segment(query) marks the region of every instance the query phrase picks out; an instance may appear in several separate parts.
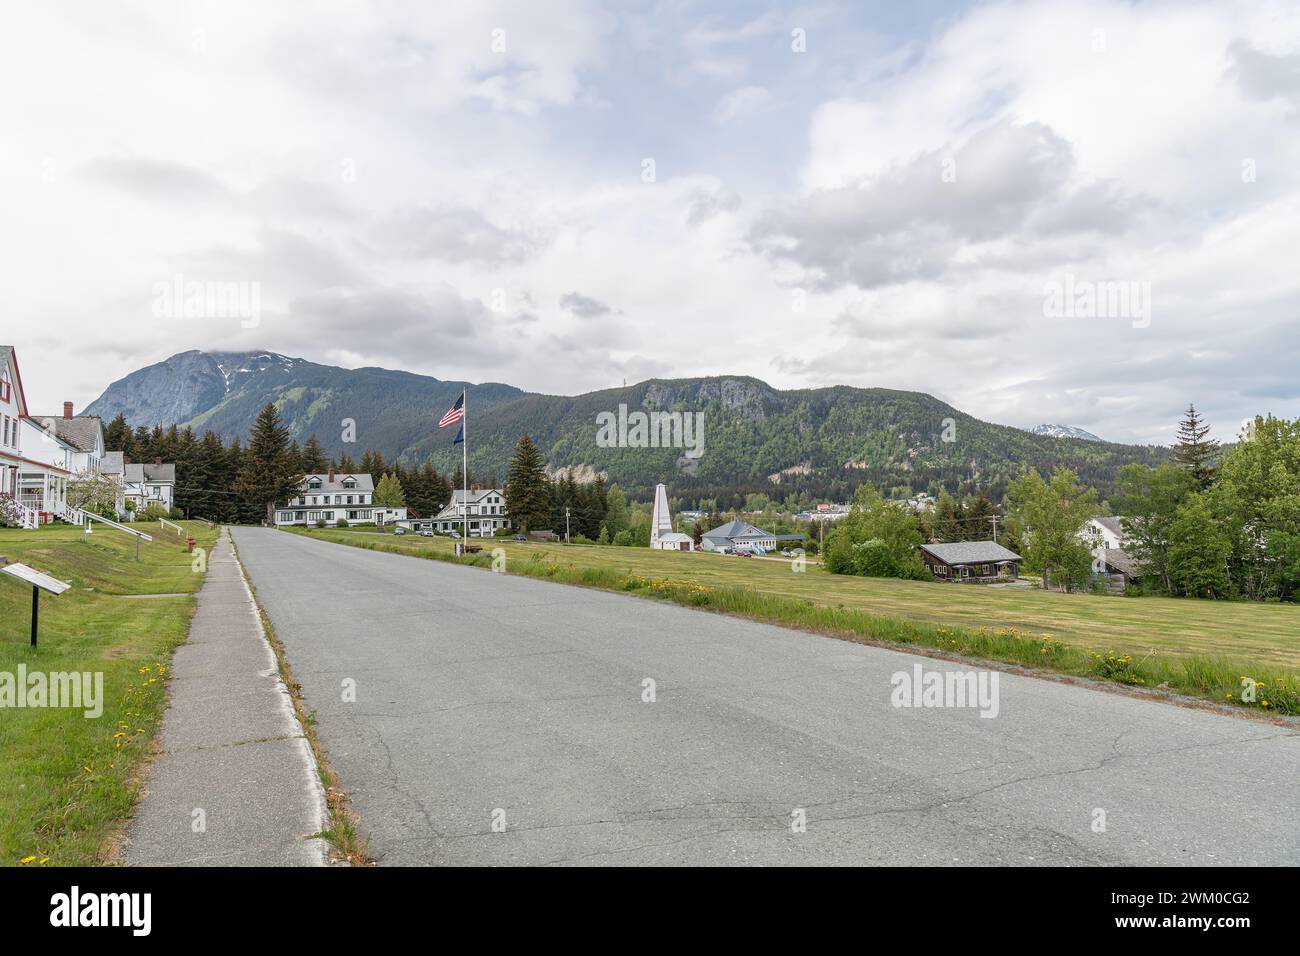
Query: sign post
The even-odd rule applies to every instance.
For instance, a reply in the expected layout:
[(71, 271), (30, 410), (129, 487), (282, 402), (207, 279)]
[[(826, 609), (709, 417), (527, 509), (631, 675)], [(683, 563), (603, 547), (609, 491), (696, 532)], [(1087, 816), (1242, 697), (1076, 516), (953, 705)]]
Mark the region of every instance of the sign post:
[(0, 571), (24, 582), (32, 585), (31, 647), (37, 647), (39, 603), (40, 590), (46, 590), (57, 596), (70, 587), (68, 583), (62, 582), (48, 575), (22, 564), (11, 564), (0, 567)]

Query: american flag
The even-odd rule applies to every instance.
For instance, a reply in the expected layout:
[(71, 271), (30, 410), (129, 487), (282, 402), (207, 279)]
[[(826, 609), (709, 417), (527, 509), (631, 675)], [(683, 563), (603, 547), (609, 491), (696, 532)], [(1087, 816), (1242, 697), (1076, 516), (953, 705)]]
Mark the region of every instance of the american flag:
[(464, 416), (464, 408), (465, 396), (463, 392), (450, 409), (440, 418), (439, 427), (441, 428), (458, 421), (462, 420)]

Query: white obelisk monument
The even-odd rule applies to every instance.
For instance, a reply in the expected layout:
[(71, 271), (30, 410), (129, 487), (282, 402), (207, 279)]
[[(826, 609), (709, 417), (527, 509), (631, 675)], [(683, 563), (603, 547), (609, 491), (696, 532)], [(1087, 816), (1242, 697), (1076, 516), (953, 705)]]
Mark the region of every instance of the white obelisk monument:
[(650, 548), (658, 548), (659, 540), (662, 536), (673, 533), (673, 526), (666, 493), (666, 486), (660, 482), (656, 488), (651, 527)]

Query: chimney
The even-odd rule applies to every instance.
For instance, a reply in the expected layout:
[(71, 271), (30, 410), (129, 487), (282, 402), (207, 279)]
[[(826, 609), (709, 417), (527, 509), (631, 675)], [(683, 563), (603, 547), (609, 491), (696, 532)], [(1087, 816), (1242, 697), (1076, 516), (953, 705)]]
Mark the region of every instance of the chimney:
[(334, 469), (331, 465), (328, 470), (328, 476), (327, 480), (331, 483), (335, 481), (335, 473)]
[(65, 401), (63, 404), (63, 419), (69, 419), (73, 418), (73, 403), (69, 401)]
[(161, 457), (155, 456), (154, 460), (153, 462), (155, 466), (159, 466), (162, 464)]

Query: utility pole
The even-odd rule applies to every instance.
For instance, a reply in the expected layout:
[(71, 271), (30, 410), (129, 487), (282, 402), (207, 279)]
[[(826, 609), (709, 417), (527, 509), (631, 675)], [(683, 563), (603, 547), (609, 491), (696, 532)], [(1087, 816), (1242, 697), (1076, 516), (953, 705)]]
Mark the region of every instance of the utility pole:
[(999, 519), (997, 515), (992, 515), (989, 520), (991, 521), (993, 528), (993, 540), (995, 544), (997, 541), (997, 523)]
[(570, 507), (565, 507), (566, 531), (565, 540), (566, 544), (570, 542)]

